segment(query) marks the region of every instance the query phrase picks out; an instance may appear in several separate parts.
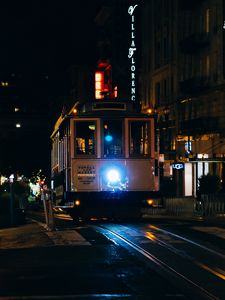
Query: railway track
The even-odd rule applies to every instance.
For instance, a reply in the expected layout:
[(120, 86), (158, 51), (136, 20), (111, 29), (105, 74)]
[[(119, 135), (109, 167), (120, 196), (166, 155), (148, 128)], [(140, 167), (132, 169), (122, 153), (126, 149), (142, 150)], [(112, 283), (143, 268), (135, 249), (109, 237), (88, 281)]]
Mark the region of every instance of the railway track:
[[(133, 224), (91, 223), (84, 226), (105, 236), (110, 240), (126, 249), (149, 265), (149, 269), (153, 270), (177, 289), (181, 291), (181, 295), (176, 296), (179, 297), (194, 299), (224, 299), (225, 283), (225, 255), (215, 247), (211, 247), (207, 244), (200, 242), (193, 237), (189, 237), (175, 233), (152, 224)], [(66, 224), (71, 223), (69, 228), (79, 231), (79, 227), (72, 225), (70, 218), (64, 220), (65, 216), (58, 216), (63, 219), (61, 231)]]
[[(145, 262), (149, 264), (149, 267), (153, 269), (161, 276), (168, 280), (182, 291), (186, 297), (190, 297), (190, 299), (224, 299), (222, 292), (219, 287), (219, 283), (217, 292), (216, 289), (208, 289), (203, 283), (204, 279), (202, 282), (196, 281), (192, 274), (198, 267), (198, 272), (210, 273), (209, 279), (213, 275), (217, 276), (219, 280), (224, 280), (225, 278), (223, 274), (218, 272), (213, 272), (213, 269), (205, 264), (194, 260), (190, 254), (178, 250), (177, 248), (171, 247), (171, 244), (167, 242), (162, 238), (162, 234), (165, 236), (174, 238), (179, 245), (179, 242), (194, 246), (211, 255), (218, 258), (219, 261), (225, 261), (225, 256), (205, 246), (183, 237), (165, 230), (160, 229), (152, 225), (155, 231), (160, 232), (160, 237), (152, 236), (148, 235), (151, 242), (149, 244), (141, 238), (142, 233), (138, 232), (134, 233), (135, 230), (122, 225), (116, 225), (112, 226), (106, 225), (99, 225), (94, 228), (110, 239), (126, 248), (128, 250), (136, 253), (140, 258), (145, 260)], [(189, 264), (189, 268), (193, 271), (186, 272), (187, 270), (180, 272), (175, 265), (167, 262), (158, 255), (156, 250), (160, 247), (165, 249), (177, 257), (178, 264), (185, 259), (184, 268)], [(164, 251), (165, 256), (167, 252)], [(128, 234), (132, 231), (131, 235)], [(202, 277), (205, 278), (206, 274)]]

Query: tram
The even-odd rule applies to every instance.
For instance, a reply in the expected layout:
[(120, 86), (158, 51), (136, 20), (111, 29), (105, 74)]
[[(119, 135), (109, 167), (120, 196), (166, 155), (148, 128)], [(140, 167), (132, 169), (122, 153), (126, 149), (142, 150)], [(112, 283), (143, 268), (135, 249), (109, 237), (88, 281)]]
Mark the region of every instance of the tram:
[(97, 218), (137, 218), (141, 216), (142, 208), (148, 205), (153, 205), (154, 200), (159, 198), (159, 185), (157, 151), (155, 139), (154, 117), (147, 114), (137, 113), (131, 103), (108, 100), (102, 100), (83, 104), (75, 103), (71, 109), (57, 120), (51, 138), (52, 145), (51, 162), (51, 171), (55, 194), (54, 204), (56, 208), (61, 208), (71, 215), (74, 220)]

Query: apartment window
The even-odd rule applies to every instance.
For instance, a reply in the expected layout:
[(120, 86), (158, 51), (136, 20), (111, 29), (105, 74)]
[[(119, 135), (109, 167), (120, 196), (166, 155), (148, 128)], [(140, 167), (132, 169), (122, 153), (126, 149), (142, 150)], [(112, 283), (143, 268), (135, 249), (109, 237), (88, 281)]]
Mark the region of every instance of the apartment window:
[(157, 106), (161, 105), (160, 104), (160, 95), (161, 93), (160, 82), (157, 82), (155, 85), (155, 101)]
[(206, 76), (209, 77), (210, 75), (210, 59), (209, 55), (207, 56), (206, 57)]
[(155, 45), (155, 66), (156, 68), (160, 66), (160, 54), (161, 50), (160, 43), (161, 42), (157, 41), (155, 43), (156, 47)]
[(168, 35), (166, 38), (165, 36), (163, 41), (164, 47), (164, 62), (166, 65), (169, 61), (169, 46)]
[(175, 77), (171, 76), (171, 94), (173, 98), (174, 90), (174, 78)]
[(210, 9), (206, 9), (205, 18), (205, 32), (209, 33), (210, 27)]

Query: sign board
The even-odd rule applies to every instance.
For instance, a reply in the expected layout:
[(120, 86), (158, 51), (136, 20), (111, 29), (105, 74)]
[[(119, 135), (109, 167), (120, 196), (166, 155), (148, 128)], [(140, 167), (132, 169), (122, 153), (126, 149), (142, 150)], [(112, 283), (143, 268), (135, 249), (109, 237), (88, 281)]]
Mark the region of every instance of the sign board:
[(130, 60), (131, 81), (131, 101), (135, 101), (136, 99), (136, 64), (135, 55), (137, 48), (136, 49), (135, 38), (135, 10), (138, 5), (137, 4), (133, 6), (129, 6), (128, 11), (129, 16), (130, 14), (131, 20), (131, 43), (129, 48), (128, 57)]
[(83, 184), (88, 185), (94, 182), (96, 177), (96, 170), (94, 165), (79, 165), (77, 171), (78, 181)]
[(184, 170), (184, 163), (173, 163), (172, 166), (173, 169), (180, 170)]

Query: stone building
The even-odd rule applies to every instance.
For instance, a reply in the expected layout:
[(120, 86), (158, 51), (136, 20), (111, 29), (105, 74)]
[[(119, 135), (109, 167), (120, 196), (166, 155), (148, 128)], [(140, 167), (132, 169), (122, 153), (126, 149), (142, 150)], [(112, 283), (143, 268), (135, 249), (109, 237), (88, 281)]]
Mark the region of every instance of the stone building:
[(223, 188), (225, 188), (225, 59), (225, 49), (224, 45), (225, 31), (224, 21), (225, 1), (219, 0), (180, 1), (176, 0), (163, 0), (153, 1), (145, 1), (140, 5), (141, 13), (141, 28), (140, 33), (142, 37), (140, 71), (140, 98), (143, 110), (151, 109), (157, 116), (157, 127), (160, 143), (160, 157), (162, 161), (162, 178), (170, 176), (176, 180), (178, 188), (177, 194), (188, 196), (195, 195), (198, 187), (198, 178), (204, 174), (215, 174), (220, 176)]

